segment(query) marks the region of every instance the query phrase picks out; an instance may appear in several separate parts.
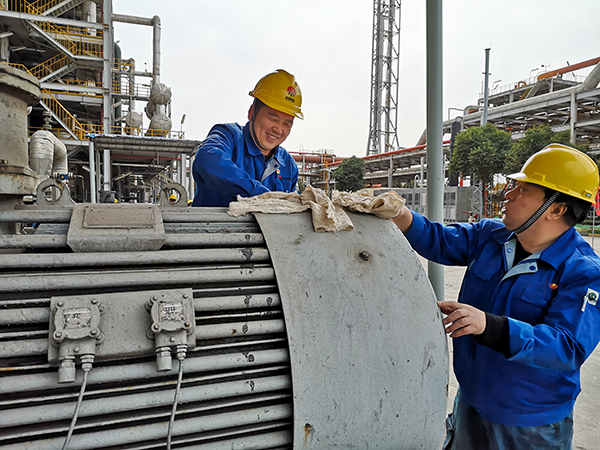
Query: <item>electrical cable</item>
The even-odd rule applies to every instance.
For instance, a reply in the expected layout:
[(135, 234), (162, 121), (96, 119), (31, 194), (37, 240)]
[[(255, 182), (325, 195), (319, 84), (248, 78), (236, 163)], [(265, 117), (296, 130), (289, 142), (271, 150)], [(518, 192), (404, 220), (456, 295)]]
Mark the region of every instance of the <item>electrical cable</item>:
[(67, 450), (75, 427), (80, 410), (87, 383), (88, 375), (92, 367), (92, 363), (94, 359), (93, 355), (92, 357), (88, 356), (88, 358), (82, 357), (82, 361), (84, 361), (82, 365), (83, 373), (83, 379), (76, 405), (71, 422), (68, 432), (67, 436), (63, 445), (62, 450)]
[(179, 397), (182, 382), (183, 370), (183, 362), (186, 356), (187, 345), (177, 345), (177, 358), (179, 361), (178, 377), (177, 382), (176, 389), (174, 397), (168, 429), (167, 440), (167, 450), (171, 450), (172, 433)]

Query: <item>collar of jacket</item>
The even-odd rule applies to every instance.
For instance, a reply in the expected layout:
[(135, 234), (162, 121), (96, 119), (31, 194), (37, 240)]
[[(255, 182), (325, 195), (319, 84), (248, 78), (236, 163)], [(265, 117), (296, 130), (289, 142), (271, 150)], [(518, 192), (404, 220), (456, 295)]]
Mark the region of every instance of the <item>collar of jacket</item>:
[[(250, 126), (250, 122), (247, 122), (243, 129), (244, 139), (246, 143), (246, 147), (251, 156), (255, 157), (263, 154), (260, 149), (256, 144), (251, 134)], [(282, 167), (286, 166), (285, 162), (284, 153), (285, 150), (280, 146), (276, 146), (273, 156)]]
[[(574, 227), (571, 227), (564, 233), (552, 244), (541, 252), (538, 259), (550, 264), (554, 269), (558, 269), (564, 258), (565, 254), (571, 255), (574, 251), (573, 244), (577, 239), (577, 233)], [(502, 226), (492, 231), (492, 235), (498, 244), (503, 245), (515, 234), (504, 226)]]

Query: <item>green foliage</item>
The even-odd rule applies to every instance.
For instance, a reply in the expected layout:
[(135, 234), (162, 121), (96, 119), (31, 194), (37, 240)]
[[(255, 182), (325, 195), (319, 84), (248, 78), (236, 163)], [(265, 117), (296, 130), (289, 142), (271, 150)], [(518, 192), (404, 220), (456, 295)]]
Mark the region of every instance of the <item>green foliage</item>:
[(351, 157), (342, 161), (337, 169), (333, 173), (333, 177), (336, 181), (336, 188), (341, 191), (353, 192), (362, 189), (364, 186), (363, 182), (364, 174), (364, 161), (356, 156)]
[(449, 167), (450, 172), (454, 174), (462, 173), (466, 175), (472, 173), (486, 184), (491, 182), (494, 174), (502, 172), (504, 168), (507, 153), (512, 145), (512, 141), (511, 134), (505, 131), (499, 130), (493, 125), (489, 123), (481, 127), (476, 127), (470, 128), (458, 134), (455, 141), (454, 150)]
[[(570, 141), (570, 131), (554, 132), (548, 124), (533, 127), (524, 132), (524, 137), (515, 143), (507, 155), (504, 173), (509, 174), (519, 172), (528, 158), (548, 145), (552, 143), (556, 143), (571, 146)], [(574, 147), (587, 153), (588, 145), (579, 145)]]

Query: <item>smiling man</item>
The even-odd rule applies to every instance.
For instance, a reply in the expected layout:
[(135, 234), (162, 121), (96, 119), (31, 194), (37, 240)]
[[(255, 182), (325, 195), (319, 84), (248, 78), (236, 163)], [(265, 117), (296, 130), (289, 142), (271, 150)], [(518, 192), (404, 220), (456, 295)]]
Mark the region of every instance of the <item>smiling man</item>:
[(215, 125), (197, 150), (193, 165), (193, 174), (196, 184), (196, 190), (193, 206), (227, 206), (239, 196), (249, 197), (272, 191), (291, 192), (297, 189), (298, 169), (294, 160), (288, 152), (280, 146), (290, 134), (295, 117), (304, 119), (301, 111), (302, 97), (301, 91), (293, 75), (281, 69), (263, 76), (249, 95), (255, 98), (248, 112), (248, 123), (243, 127), (236, 123)]
[(453, 366), (460, 386), (448, 425), (448, 450), (539, 450), (546, 449), (571, 450), (573, 428), (572, 411), (580, 388), (579, 369), (600, 341), (600, 259), (574, 228), (575, 224), (582, 221), (593, 204), (599, 182), (598, 167), (587, 155), (566, 146), (552, 144), (528, 159), (520, 172), (508, 176), (517, 183), (506, 195), (502, 221), (483, 219), (480, 223), (445, 225), (431, 222), (418, 214), (405, 209), (393, 220), (419, 254), (440, 264), (467, 266), (458, 301), (439, 302), (447, 332), (453, 338), (454, 360)]

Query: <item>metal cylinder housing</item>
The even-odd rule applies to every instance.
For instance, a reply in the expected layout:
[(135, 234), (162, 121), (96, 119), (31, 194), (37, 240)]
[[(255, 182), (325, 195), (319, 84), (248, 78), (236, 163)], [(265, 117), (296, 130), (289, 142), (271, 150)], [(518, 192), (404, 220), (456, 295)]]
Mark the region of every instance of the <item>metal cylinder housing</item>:
[(0, 194), (13, 194), (18, 195), (34, 193), (39, 181), (36, 173), (29, 168), (28, 149), (27, 114), (27, 108), (38, 103), (40, 96), (39, 82), (36, 78), (24, 71), (5, 64), (0, 64), (0, 135), (2, 139), (0, 146)]

